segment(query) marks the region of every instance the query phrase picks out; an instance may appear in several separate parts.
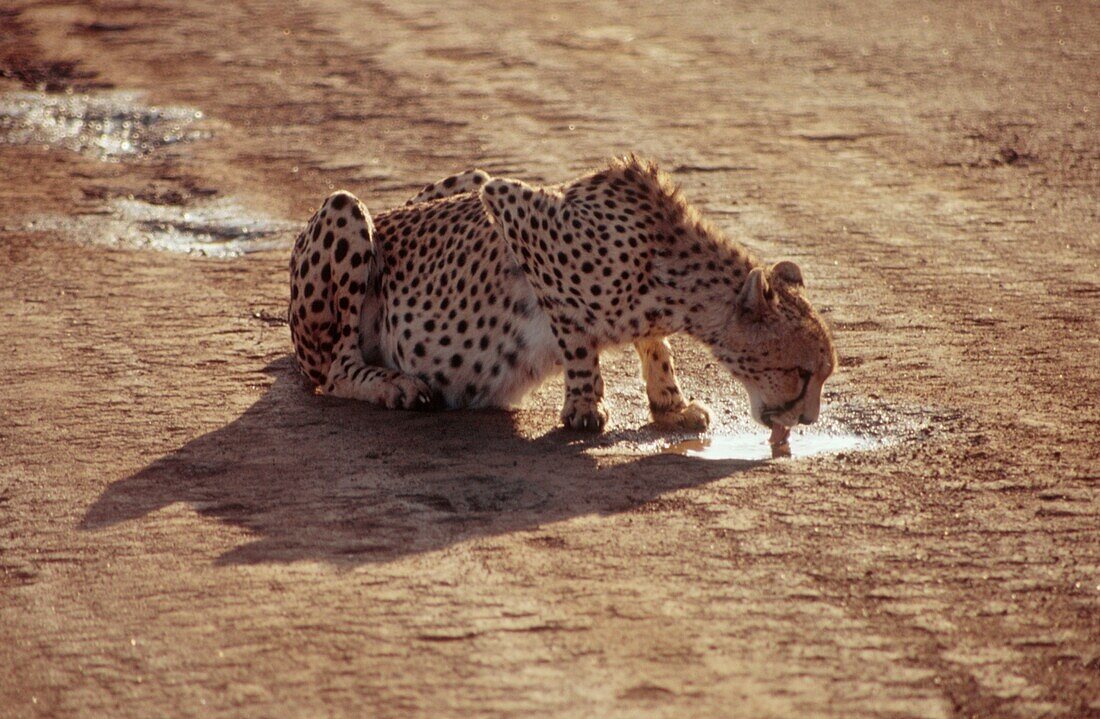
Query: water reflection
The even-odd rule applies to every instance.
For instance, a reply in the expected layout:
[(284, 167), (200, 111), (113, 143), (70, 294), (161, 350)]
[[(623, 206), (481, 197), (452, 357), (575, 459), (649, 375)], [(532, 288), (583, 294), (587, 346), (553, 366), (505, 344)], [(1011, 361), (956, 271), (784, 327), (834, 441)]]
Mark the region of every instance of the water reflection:
[[(784, 452), (777, 453), (767, 440), (766, 434), (758, 431), (726, 435), (718, 435), (681, 441), (663, 448), (661, 452), (714, 460), (764, 460), (779, 456), (789, 456)], [(795, 458), (852, 451), (864, 451), (882, 446), (882, 440), (858, 434), (843, 432), (797, 432), (792, 434), (789, 441), (790, 455)]]
[(34, 144), (54, 146), (105, 159), (148, 154), (157, 148), (207, 137), (211, 133), (194, 126), (204, 115), (195, 108), (171, 106), (158, 107), (141, 104), (141, 93), (129, 91), (112, 91), (89, 94), (58, 94), (38, 92), (14, 92), (0, 96), (0, 142), (11, 144)]

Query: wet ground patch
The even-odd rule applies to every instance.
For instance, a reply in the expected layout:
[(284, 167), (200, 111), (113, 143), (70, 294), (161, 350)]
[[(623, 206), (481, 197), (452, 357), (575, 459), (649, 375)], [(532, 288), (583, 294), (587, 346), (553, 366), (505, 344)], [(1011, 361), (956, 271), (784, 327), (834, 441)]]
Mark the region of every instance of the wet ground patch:
[(188, 206), (157, 204), (130, 197), (112, 199), (100, 213), (72, 216), (49, 216), (37, 218), (23, 228), (27, 230), (53, 232), (74, 241), (137, 249), (151, 249), (211, 257), (232, 257), (259, 251), (287, 247), (297, 224), (264, 215), (248, 209), (232, 198), (223, 198)]
[(13, 92), (0, 96), (0, 142), (18, 145), (40, 145), (62, 148), (106, 160), (147, 155), (161, 148), (210, 137), (210, 131), (199, 126), (204, 114), (198, 109), (180, 106), (153, 106), (142, 103), (142, 93), (130, 91), (106, 91), (94, 93)]

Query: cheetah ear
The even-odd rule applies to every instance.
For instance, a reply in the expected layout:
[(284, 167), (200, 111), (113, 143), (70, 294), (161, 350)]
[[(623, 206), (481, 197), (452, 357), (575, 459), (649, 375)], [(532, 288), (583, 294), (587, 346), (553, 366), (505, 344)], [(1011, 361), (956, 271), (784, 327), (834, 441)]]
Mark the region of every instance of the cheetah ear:
[(804, 281), (802, 273), (798, 265), (790, 261), (780, 261), (771, 267), (770, 272), (770, 276), (792, 285), (804, 286)]
[(744, 283), (738, 298), (738, 306), (742, 312), (750, 316), (761, 317), (769, 306), (769, 302), (772, 292), (762, 267), (751, 270)]

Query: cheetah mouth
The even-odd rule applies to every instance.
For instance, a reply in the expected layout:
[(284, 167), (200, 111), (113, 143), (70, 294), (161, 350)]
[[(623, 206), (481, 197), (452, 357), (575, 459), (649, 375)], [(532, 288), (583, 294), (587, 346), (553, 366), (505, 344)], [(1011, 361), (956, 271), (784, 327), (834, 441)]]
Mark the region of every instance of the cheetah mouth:
[(772, 447), (781, 447), (788, 444), (791, 429), (775, 422), (771, 427), (771, 434), (768, 441)]
[[(780, 422), (774, 421), (778, 418), (786, 414), (796, 407), (805, 397), (808, 390), (809, 384), (813, 376), (812, 372), (804, 371), (800, 371), (800, 377), (802, 380), (802, 386), (798, 395), (793, 399), (781, 405), (770, 407), (765, 407), (761, 413), (761, 422), (772, 429), (774, 434), (778, 428), (783, 427), (789, 432), (789, 428), (784, 427)], [(796, 420), (793, 424), (797, 424)]]

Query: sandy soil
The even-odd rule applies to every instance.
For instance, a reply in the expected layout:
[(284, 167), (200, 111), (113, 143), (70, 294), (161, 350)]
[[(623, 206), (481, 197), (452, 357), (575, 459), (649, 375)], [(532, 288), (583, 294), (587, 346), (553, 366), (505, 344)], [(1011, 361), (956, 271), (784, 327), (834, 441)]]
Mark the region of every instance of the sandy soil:
[[(100, 0), (86, 3), (13, 1), (0, 10), (0, 91), (139, 89), (149, 102), (201, 109), (204, 138), (113, 161), (54, 147), (0, 144), (0, 372), (0, 705), (5, 716), (482, 716), (887, 717), (1100, 716), (1100, 419), (1100, 209), (1100, 12), (1095, 4), (987, 2), (757, 3), (437, 3)], [(82, 227), (118, 197), (189, 206), (224, 197), (274, 217), (301, 221), (333, 187), (348, 187), (376, 209), (399, 203), (422, 183), (472, 165), (533, 180), (558, 181), (629, 149), (657, 157), (719, 225), (768, 257), (797, 259), (836, 332), (843, 368), (828, 386), (828, 415), (895, 440), (876, 451), (759, 463), (707, 461), (656, 453), (635, 360), (626, 353), (610, 362), (611, 434), (589, 441), (555, 431), (560, 385), (550, 383), (517, 412), (404, 415), (307, 395), (289, 364), (283, 251), (220, 260), (101, 246)], [(715, 407), (721, 433), (744, 426), (742, 393), (692, 342), (677, 343), (687, 391)], [(40, 216), (73, 220), (41, 230)]]

